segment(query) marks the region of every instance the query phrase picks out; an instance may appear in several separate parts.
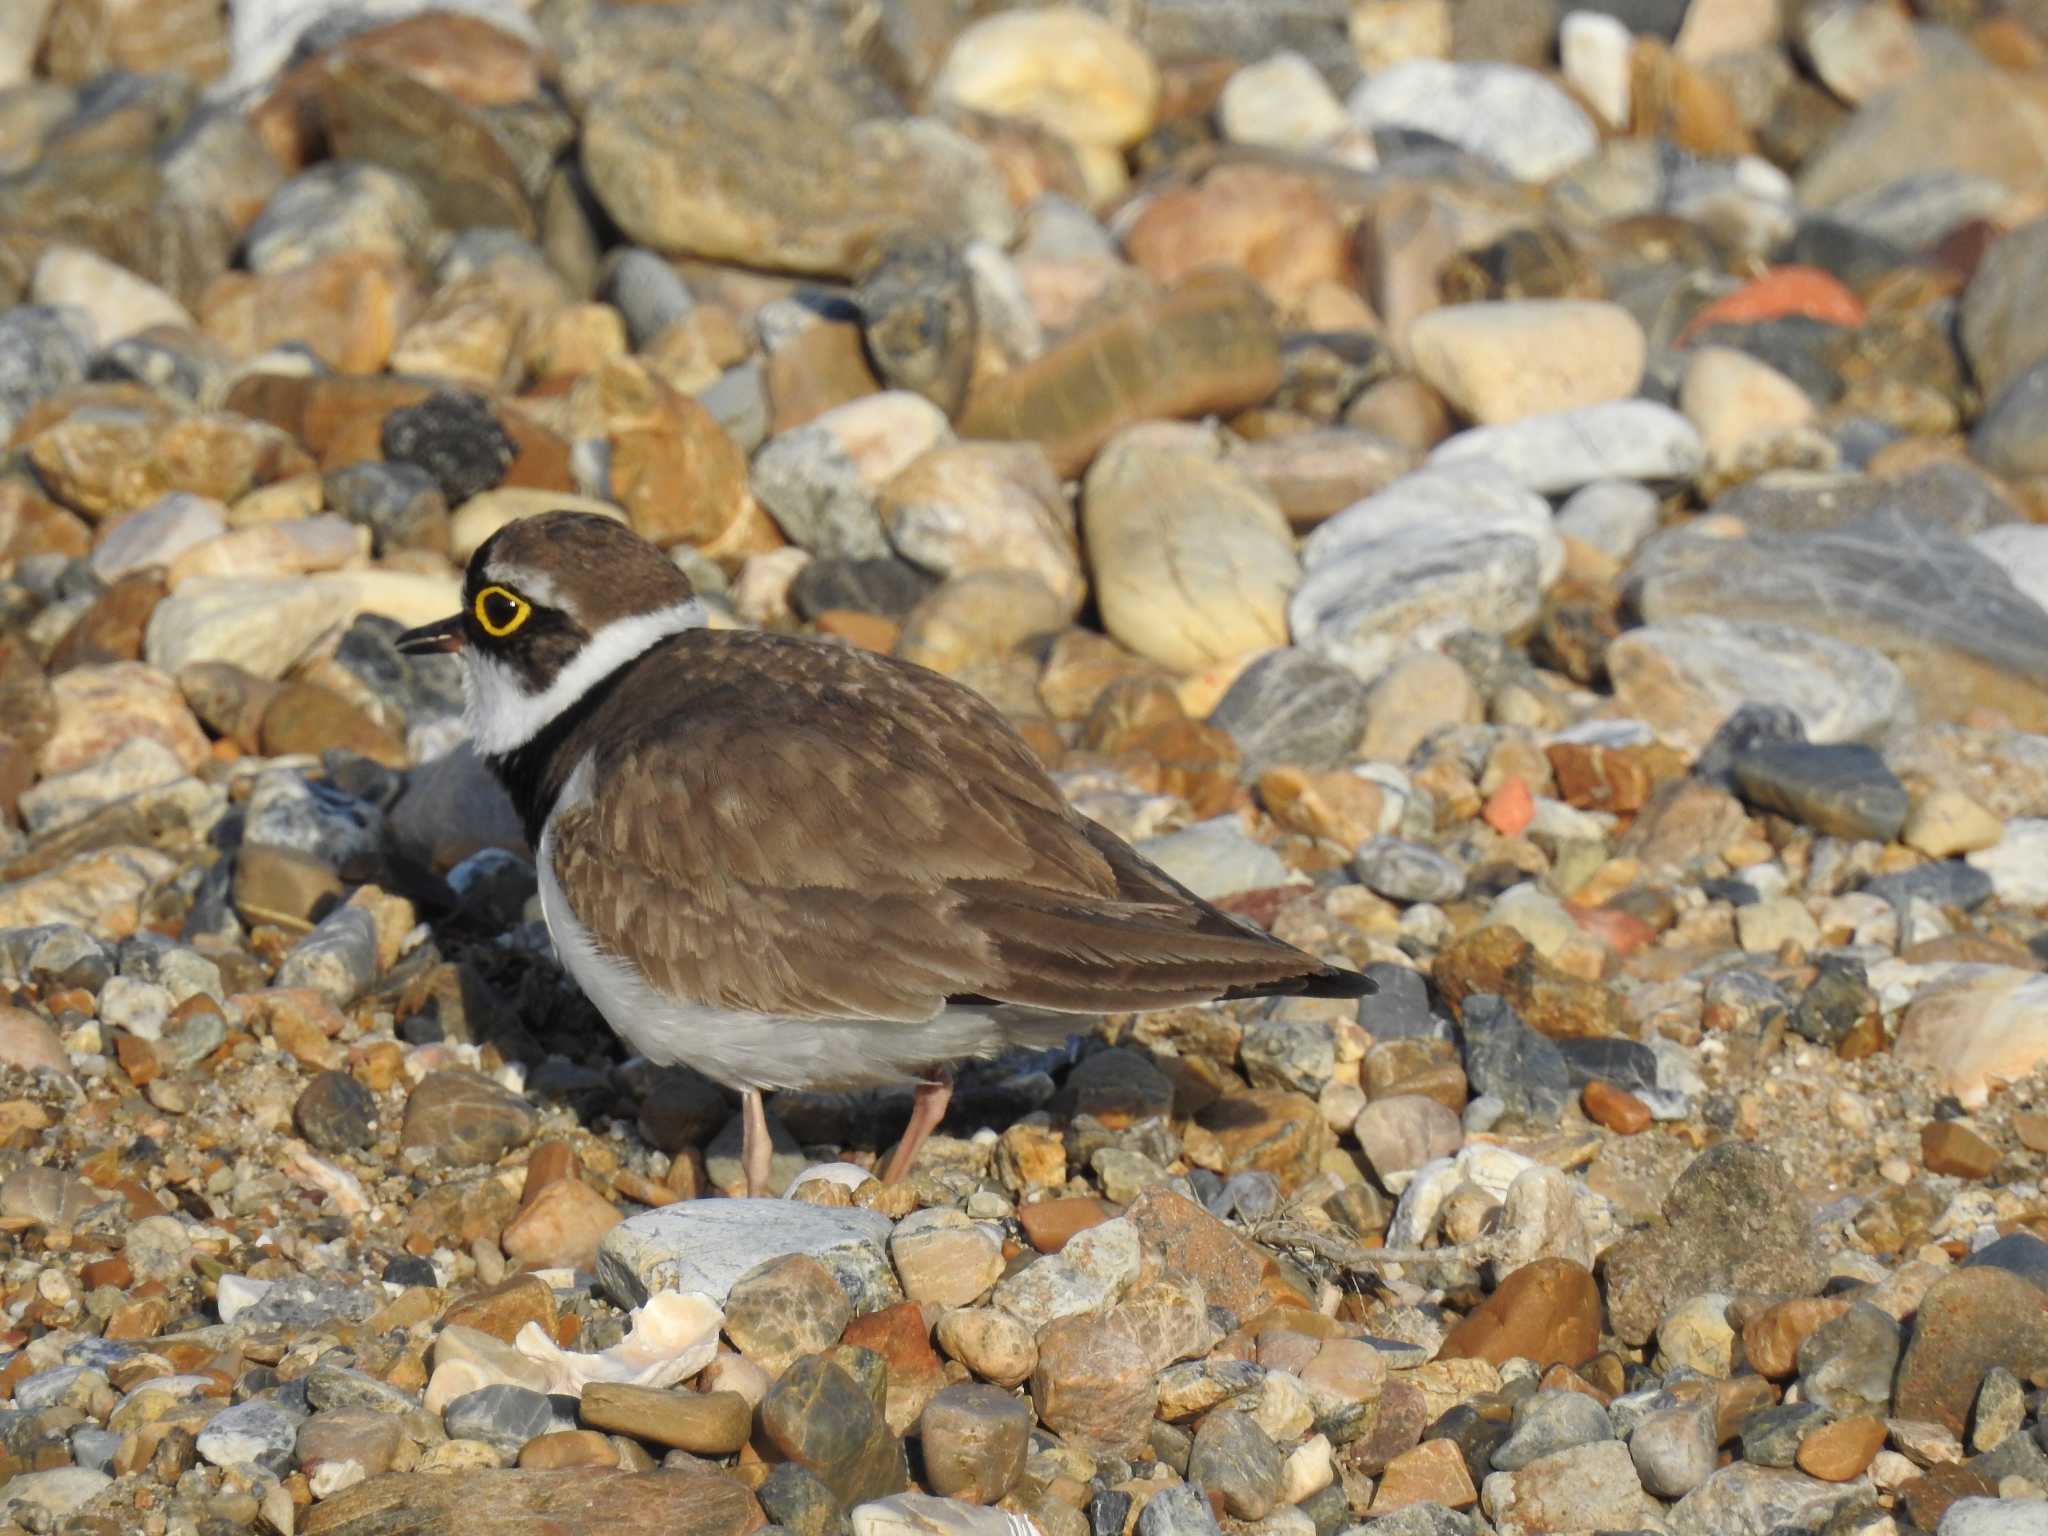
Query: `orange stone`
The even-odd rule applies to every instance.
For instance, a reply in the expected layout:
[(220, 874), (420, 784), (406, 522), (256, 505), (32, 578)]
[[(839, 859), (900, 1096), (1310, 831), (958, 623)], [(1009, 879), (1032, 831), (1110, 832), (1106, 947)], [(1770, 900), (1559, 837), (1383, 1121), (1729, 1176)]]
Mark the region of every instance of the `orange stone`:
[(1813, 1432), (1801, 1442), (1795, 1454), (1795, 1462), (1800, 1471), (1827, 1482), (1846, 1482), (1857, 1478), (1866, 1470), (1886, 1440), (1887, 1430), (1884, 1420), (1870, 1415), (1862, 1415), (1837, 1421)]
[(896, 621), (880, 615), (855, 610), (832, 609), (817, 613), (814, 623), (820, 636), (842, 639), (857, 647), (881, 654), (891, 653), (901, 635), (901, 625)]
[(1924, 1126), (1921, 1136), (1922, 1160), (1929, 1172), (1974, 1179), (1988, 1177), (2000, 1161), (1998, 1149), (1959, 1121), (1936, 1121)]
[(1631, 913), (1604, 907), (1589, 907), (1568, 901), (1563, 906), (1579, 928), (1602, 943), (1617, 955), (1628, 955), (1652, 941), (1657, 931), (1647, 922)]
[(885, 1417), (892, 1432), (904, 1435), (917, 1421), (927, 1403), (947, 1382), (944, 1367), (931, 1343), (931, 1332), (920, 1303), (906, 1301), (854, 1319), (841, 1337), (844, 1344), (869, 1349), (882, 1356), (887, 1363)]
[(1762, 1376), (1776, 1380), (1788, 1379), (1796, 1373), (1798, 1348), (1815, 1329), (1848, 1311), (1848, 1301), (1831, 1297), (1793, 1298), (1772, 1304), (1747, 1322), (1742, 1331), (1744, 1353), (1752, 1369)]
[(581, 1160), (566, 1142), (551, 1139), (535, 1148), (528, 1161), (526, 1178), (521, 1197), (521, 1208), (530, 1205), (547, 1185), (562, 1179), (577, 1177), (581, 1170)]
[(1587, 1115), (1597, 1123), (1621, 1135), (1635, 1135), (1648, 1128), (1652, 1118), (1649, 1108), (1634, 1094), (1600, 1080), (1592, 1080), (1582, 1090), (1582, 1104)]
[(115, 1037), (115, 1054), (122, 1069), (136, 1086), (143, 1086), (154, 1080), (160, 1073), (160, 1067), (152, 1043), (140, 1037), (122, 1033)]
[(1759, 1375), (1743, 1374), (1715, 1383), (1716, 1439), (1718, 1444), (1726, 1444), (1735, 1437), (1743, 1421), (1752, 1413), (1775, 1404), (1779, 1399), (1779, 1393), (1772, 1383)]
[(603, 1236), (624, 1218), (617, 1208), (578, 1177), (557, 1179), (542, 1186), (537, 1195), (504, 1228), (500, 1240), (506, 1255), (520, 1265), (536, 1268), (587, 1268), (593, 1264)]
[(1486, 801), (1482, 809), (1482, 818), (1502, 836), (1515, 837), (1525, 831), (1534, 819), (1535, 812), (1534, 797), (1527, 782), (1518, 774), (1505, 779)]
[(2048, 1114), (2021, 1111), (2014, 1114), (2011, 1123), (2014, 1131), (2023, 1146), (2036, 1153), (2048, 1152)]
[(1087, 1197), (1071, 1197), (1031, 1204), (1019, 1207), (1018, 1216), (1028, 1241), (1043, 1254), (1058, 1253), (1074, 1235), (1109, 1219), (1109, 1213), (1101, 1201)]
[(1509, 1274), (1492, 1295), (1453, 1328), (1438, 1352), (1438, 1359), (1478, 1358), (1497, 1366), (1511, 1358), (1527, 1358), (1541, 1365), (1560, 1363), (1574, 1367), (1593, 1356), (1598, 1349), (1601, 1308), (1599, 1290), (1589, 1270), (1566, 1259), (1541, 1258)]
[(1843, 283), (1827, 272), (1814, 267), (1791, 265), (1772, 269), (1759, 278), (1702, 308), (1687, 324), (1678, 337), (1680, 345), (1712, 325), (1749, 323), (1796, 315), (1847, 328), (1861, 327), (1868, 316), (1864, 305)]
[(535, 1322), (552, 1335), (558, 1314), (552, 1289), (540, 1278), (523, 1274), (483, 1292), (464, 1298), (448, 1307), (442, 1318), (443, 1326), (468, 1326), (510, 1343), (527, 1322)]
[(1328, 839), (1352, 850), (1379, 831), (1385, 793), (1379, 785), (1344, 770), (1312, 771), (1286, 766), (1270, 769), (1260, 775), (1257, 787), (1261, 802), (1271, 817), (1284, 828)]
[(1423, 1442), (1393, 1458), (1386, 1466), (1370, 1510), (1376, 1516), (1417, 1503), (1436, 1503), (1451, 1508), (1464, 1508), (1476, 1503), (1478, 1496), (1457, 1443), (1449, 1439), (1436, 1439)]

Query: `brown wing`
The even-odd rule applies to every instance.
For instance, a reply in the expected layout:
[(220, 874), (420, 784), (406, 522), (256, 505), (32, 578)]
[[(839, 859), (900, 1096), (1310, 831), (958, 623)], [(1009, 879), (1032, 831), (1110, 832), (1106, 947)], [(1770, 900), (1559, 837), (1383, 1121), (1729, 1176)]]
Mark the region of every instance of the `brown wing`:
[(934, 674), (862, 652), (757, 636), (694, 636), (674, 657), (694, 685), (659, 690), (664, 713), (614, 722), (623, 741), (597, 758), (590, 798), (556, 815), (550, 837), (557, 873), (596, 940), (676, 996), (735, 1009), (810, 1018), (923, 1020), (962, 995), (1080, 1013), (1167, 1006), (1249, 989), (1292, 990), (1345, 975), (1204, 905), (1101, 828), (1072, 813), (1029, 749), (979, 696)]

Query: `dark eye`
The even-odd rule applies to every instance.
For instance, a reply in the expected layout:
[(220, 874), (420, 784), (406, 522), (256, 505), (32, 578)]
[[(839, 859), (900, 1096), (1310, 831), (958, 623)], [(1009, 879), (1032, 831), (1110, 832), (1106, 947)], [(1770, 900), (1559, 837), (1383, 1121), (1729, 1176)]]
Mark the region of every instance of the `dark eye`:
[(494, 638), (503, 638), (517, 630), (527, 619), (531, 611), (530, 604), (508, 589), (493, 585), (478, 591), (473, 607), (475, 618), (486, 634)]

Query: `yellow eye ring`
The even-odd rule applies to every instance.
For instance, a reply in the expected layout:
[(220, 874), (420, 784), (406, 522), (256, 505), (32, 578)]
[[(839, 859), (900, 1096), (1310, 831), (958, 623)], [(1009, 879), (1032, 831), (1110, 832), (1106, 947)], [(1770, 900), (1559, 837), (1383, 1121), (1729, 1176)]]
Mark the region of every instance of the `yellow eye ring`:
[(531, 614), (531, 606), (516, 594), (501, 586), (493, 585), (481, 589), (477, 594), (473, 607), (474, 616), (485, 633), (492, 638), (504, 638), (519, 629)]

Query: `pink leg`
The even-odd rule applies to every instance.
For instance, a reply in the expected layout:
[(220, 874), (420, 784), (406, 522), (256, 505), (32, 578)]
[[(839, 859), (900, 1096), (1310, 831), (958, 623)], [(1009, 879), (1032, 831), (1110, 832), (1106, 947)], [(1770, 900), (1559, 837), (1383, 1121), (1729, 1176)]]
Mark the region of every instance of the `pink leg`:
[(766, 1120), (762, 1095), (757, 1089), (742, 1090), (742, 1118), (743, 1122), (742, 1167), (749, 1195), (760, 1197), (772, 1194), (769, 1186), (773, 1146)]
[(943, 1120), (949, 1103), (953, 1085), (950, 1073), (936, 1072), (933, 1080), (919, 1083), (916, 1089), (911, 1117), (890, 1161), (883, 1181), (889, 1183), (900, 1182), (907, 1177), (924, 1142)]

